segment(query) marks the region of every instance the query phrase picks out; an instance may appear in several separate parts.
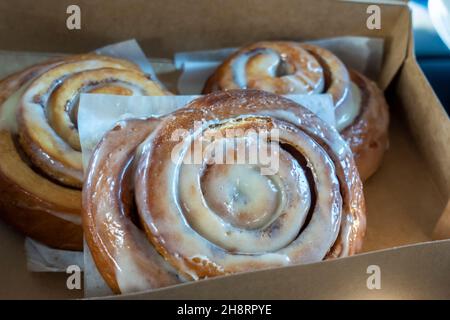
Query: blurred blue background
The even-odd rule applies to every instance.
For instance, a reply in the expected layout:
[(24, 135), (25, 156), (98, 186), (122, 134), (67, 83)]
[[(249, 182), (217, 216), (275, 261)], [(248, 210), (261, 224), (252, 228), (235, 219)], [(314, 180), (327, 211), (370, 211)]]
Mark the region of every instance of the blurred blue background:
[[(429, 1), (435, 0), (414, 0), (409, 3), (413, 16), (413, 24), (416, 56), (419, 63), (442, 103), (446, 109), (448, 114), (450, 114), (450, 50), (439, 35), (433, 23), (434, 21), (431, 16), (437, 12), (428, 10)], [(450, 30), (450, 18), (443, 22), (447, 26), (447, 30)], [(450, 0), (440, 0), (448, 3), (450, 5)], [(447, 11), (447, 18), (448, 18), (450, 13)]]

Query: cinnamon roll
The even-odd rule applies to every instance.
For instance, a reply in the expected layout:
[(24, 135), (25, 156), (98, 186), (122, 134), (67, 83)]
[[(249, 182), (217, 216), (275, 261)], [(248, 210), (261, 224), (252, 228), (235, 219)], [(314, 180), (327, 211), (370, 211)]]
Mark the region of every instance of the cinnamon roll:
[(92, 156), (83, 190), (83, 221), (86, 239), (97, 267), (109, 286), (117, 293), (161, 287), (180, 282), (260, 269), (312, 262), (355, 254), (361, 249), (365, 228), (365, 206), (362, 185), (350, 149), (338, 132), (305, 108), (281, 96), (257, 90), (229, 90), (200, 97), (179, 110), (160, 119), (121, 121), (103, 137)]
[(34, 66), (10, 76), (0, 82), (0, 193), (0, 216), (10, 224), (28, 236), (52, 247), (71, 250), (82, 250), (81, 205), (81, 189), (83, 176), (80, 145), (77, 128), (78, 101), (80, 93), (100, 93), (130, 95), (163, 95), (167, 93), (150, 79), (133, 63), (123, 60), (92, 54), (86, 54), (57, 59)]
[(273, 42), (266, 41), (253, 44), (242, 48), (225, 60), (206, 82), (203, 92), (207, 93), (219, 90), (239, 89), (259, 89), (278, 94), (304, 94), (327, 93), (332, 96), (335, 108), (337, 130), (342, 133), (352, 149), (361, 177), (363, 181), (370, 177), (380, 165), (384, 153), (388, 146), (388, 126), (389, 118), (388, 107), (383, 94), (373, 82), (354, 70), (348, 70), (344, 64), (331, 52), (323, 48), (309, 44), (279, 41)]

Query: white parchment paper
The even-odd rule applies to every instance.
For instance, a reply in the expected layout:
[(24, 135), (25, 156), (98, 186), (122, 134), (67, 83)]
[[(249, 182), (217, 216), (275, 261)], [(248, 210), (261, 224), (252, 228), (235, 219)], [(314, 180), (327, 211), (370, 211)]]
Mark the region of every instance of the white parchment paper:
[(36, 272), (65, 272), (67, 267), (71, 265), (78, 265), (81, 269), (84, 264), (84, 259), (83, 252), (68, 251), (51, 248), (30, 238), (25, 238), (25, 250), (27, 258), (27, 266), (28, 270)]
[[(351, 36), (347, 36), (312, 41), (306, 42), (321, 46), (331, 51), (343, 61), (347, 66), (360, 72), (372, 79), (376, 79), (381, 68), (383, 53), (383, 39)], [(174, 63), (176, 68), (182, 70), (178, 83), (178, 90), (180, 94), (200, 94), (207, 79), (222, 62), (231, 54), (237, 50), (237, 48), (224, 48), (224, 49), (187, 52), (180, 52), (175, 55)]]
[(141, 48), (138, 43), (135, 39), (131, 39), (125, 41), (109, 45), (95, 50), (95, 53), (99, 54), (128, 60), (138, 65), (141, 69), (145, 73), (151, 76), (152, 80), (158, 81), (155, 71), (152, 65)]

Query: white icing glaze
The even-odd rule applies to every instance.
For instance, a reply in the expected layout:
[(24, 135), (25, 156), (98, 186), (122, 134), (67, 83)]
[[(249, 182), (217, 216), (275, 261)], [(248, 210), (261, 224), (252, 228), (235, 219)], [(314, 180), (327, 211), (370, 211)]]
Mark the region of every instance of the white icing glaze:
[(13, 133), (17, 133), (17, 121), (16, 116), (19, 105), (20, 100), (24, 92), (25, 92), (31, 81), (21, 87), (15, 92), (11, 95), (7, 99), (0, 108), (0, 130), (7, 130)]
[(336, 127), (338, 131), (341, 131), (353, 123), (359, 114), (361, 110), (361, 104), (362, 100), (361, 91), (355, 83), (351, 82), (350, 90), (348, 92), (348, 96), (343, 102), (336, 110)]
[(246, 68), (248, 61), (252, 58), (257, 55), (264, 55), (264, 59), (262, 65), (258, 66), (260, 71), (272, 77), (276, 77), (276, 70), (281, 61), (279, 54), (275, 51), (271, 49), (267, 48), (261, 49), (243, 53), (234, 59), (231, 66), (233, 71), (234, 79), (238, 87), (243, 89), (247, 88), (247, 79)]
[[(225, 63), (228, 69), (216, 74), (216, 85), (221, 84), (215, 89), (250, 88), (281, 94), (306, 94), (323, 93), (325, 89), (332, 96), (336, 110), (336, 127), (340, 132), (354, 122), (360, 112), (361, 104), (361, 93), (358, 87), (351, 81), (345, 65), (332, 53), (322, 48), (315, 46), (295, 43), (275, 42), (260, 42), (241, 49), (230, 61)], [(327, 68), (332, 73), (331, 80), (326, 89), (323, 68)], [(229, 73), (231, 73), (233, 81), (229, 81)], [(277, 74), (277, 69), (282, 69), (281, 74)], [(324, 60), (317, 59), (318, 55)]]
[[(87, 188), (93, 188), (94, 192), (90, 195), (96, 199), (94, 218), (95, 218), (95, 227), (100, 235), (110, 234), (114, 237), (96, 238), (108, 257), (108, 261), (113, 263), (114, 273), (120, 292), (125, 293), (154, 288), (179, 282), (172, 267), (163, 259), (147, 239), (144, 234), (125, 213), (124, 209), (121, 203), (124, 184), (122, 184), (126, 170), (133, 165), (133, 158), (130, 154), (135, 148), (145, 134), (151, 131), (156, 122), (148, 122), (148, 120), (131, 120), (130, 122), (122, 121), (115, 125), (116, 131), (112, 131), (100, 148), (96, 150), (91, 165), (96, 169), (87, 176)], [(116, 133), (126, 131), (118, 142)], [(124, 145), (122, 139), (131, 139), (131, 143)], [(93, 181), (89, 179), (91, 174), (95, 175), (97, 179)]]
[(48, 70), (53, 67), (59, 64), (59, 63), (50, 64), (42, 67), (33, 78), (25, 83), (17, 90), (13, 94), (9, 96), (0, 108), (0, 130), (8, 130), (16, 135), (18, 129), (17, 126), (17, 114), (23, 94), (27, 91), (31, 83), (33, 83), (34, 79)]
[[(20, 102), (22, 96), (27, 89), (30, 84), (33, 80), (30, 80), (22, 86), (16, 91), (11, 95), (8, 98), (0, 108), (0, 130), (7, 130), (14, 134), (17, 134), (17, 120), (16, 116), (17, 112)], [(50, 214), (63, 220), (68, 221), (77, 225), (81, 225), (81, 216), (79, 215), (67, 213), (52, 211), (46, 211)]]
[[(204, 165), (182, 165), (180, 169), (179, 191), (180, 202), (182, 203), (185, 217), (190, 226), (210, 241), (228, 250), (244, 253), (258, 253), (277, 250), (289, 244), (297, 235), (306, 217), (310, 203), (310, 193), (307, 181), (302, 169), (295, 160), (286, 152), (282, 150), (279, 154), (279, 169), (274, 175), (268, 176), (261, 175), (260, 164), (216, 164), (210, 165), (209, 171), (213, 171), (217, 167), (221, 167), (219, 176), (213, 179), (212, 184), (217, 183), (217, 189), (212, 189), (210, 184), (202, 184), (204, 187), (209, 186), (208, 190), (203, 190), (201, 180), (204, 173)], [(246, 204), (234, 205), (232, 199), (225, 192), (230, 188), (236, 190), (236, 179), (241, 179), (243, 185), (240, 189), (245, 189), (245, 197), (249, 198)], [(265, 214), (261, 204), (267, 199), (259, 199), (274, 190), (267, 189), (268, 185), (275, 188), (274, 203), (268, 204), (272, 206), (272, 211)], [(212, 199), (221, 206), (232, 210), (221, 209), (222, 215), (212, 211), (210, 206)], [(283, 222), (278, 227), (276, 232), (270, 237), (272, 226), (282, 215)], [(245, 214), (244, 221), (236, 223), (239, 218), (236, 214)], [(234, 143), (230, 142), (226, 146), (233, 149)], [(247, 215), (246, 211), (258, 210)], [(240, 191), (242, 199), (244, 190)], [(231, 211), (231, 216), (225, 216)], [(247, 221), (250, 217), (254, 221)], [(208, 162), (208, 157), (203, 161)], [(215, 143), (221, 142), (216, 139)], [(217, 195), (220, 191), (221, 195)]]
[[(198, 182), (202, 165), (183, 165), (184, 152), (180, 152), (180, 158), (166, 167), (163, 179), (168, 182), (167, 199), (164, 199), (165, 213), (163, 220), (159, 219), (157, 224), (153, 222), (151, 216), (145, 207), (140, 207), (141, 216), (156, 234), (169, 234), (176, 232), (175, 245), (177, 251), (188, 257), (196, 257), (199, 253), (206, 258), (198, 263), (216, 264), (227, 269), (240, 268), (240, 263), (246, 264), (250, 258), (245, 253), (257, 254), (257, 258), (272, 266), (283, 265), (287, 262), (304, 263), (319, 261), (324, 257), (336, 239), (339, 229), (340, 215), (336, 214), (341, 210), (342, 200), (338, 191), (338, 182), (335, 176), (333, 164), (322, 148), (311, 140), (303, 133), (294, 127), (283, 128), (279, 137), (307, 155), (319, 189), (313, 216), (307, 228), (298, 234), (304, 218), (294, 202), (284, 208), (298, 214), (291, 223), (288, 213), (269, 237), (259, 229), (255, 231), (240, 229), (234, 236), (232, 228), (207, 207)], [(137, 184), (137, 193), (138, 205), (148, 197), (147, 192), (153, 188), (140, 187), (148, 183), (152, 183), (151, 178), (141, 172)], [(289, 235), (281, 235), (281, 241), (277, 229), (286, 227), (294, 232), (287, 231)], [(292, 196), (302, 194), (290, 188), (285, 192)], [(218, 121), (212, 121), (206, 125), (217, 125)], [(149, 159), (144, 147), (143, 158)], [(278, 250), (275, 254), (267, 252)], [(185, 149), (191, 144), (186, 142)], [(221, 250), (210, 243), (215, 243)], [(308, 206), (301, 209), (307, 211)], [(287, 172), (292, 175), (290, 168)], [(235, 254), (223, 253), (228, 251)], [(185, 272), (190, 274), (193, 270)]]
[[(179, 110), (176, 114), (185, 119), (193, 117), (202, 123), (201, 128), (181, 122), (182, 126), (174, 127), (176, 119), (172, 114), (143, 142), (136, 152), (137, 158), (135, 170), (135, 196), (141, 221), (146, 227), (146, 232), (151, 234), (145, 243), (154, 245), (177, 268), (178, 275), (184, 275), (189, 281), (207, 277), (201, 270), (217, 270), (218, 274), (246, 271), (262, 268), (320, 261), (333, 249), (338, 233), (346, 239), (339, 240), (337, 247), (342, 249), (338, 255), (347, 255), (353, 243), (346, 241), (354, 235), (352, 210), (359, 210), (348, 191), (354, 178), (348, 170), (357, 170), (352, 166), (350, 150), (336, 131), (307, 111), (292, 105), (278, 97), (265, 96), (256, 103), (242, 93), (242, 98), (231, 102), (241, 113), (230, 111), (229, 117), (215, 114), (214, 108)], [(188, 155), (187, 151), (206, 131), (220, 130), (222, 123), (231, 128), (236, 120), (261, 119), (267, 116), (275, 118), (273, 123), (285, 133), (279, 137), (283, 143), (291, 146), (305, 156), (298, 174), (296, 167), (299, 163), (289, 154), (286, 161), (280, 161), (281, 170), (272, 177), (255, 176), (258, 166), (233, 165), (231, 170), (222, 172), (216, 164), (206, 168), (209, 158), (204, 156), (198, 166), (183, 162)], [(135, 234), (113, 227), (119, 249), (113, 256), (117, 278), (122, 292), (144, 289), (138, 285), (145, 283), (145, 273), (137, 264), (130, 252), (134, 249), (124, 244), (124, 234)], [(299, 195), (298, 189), (305, 186), (304, 200), (311, 195), (310, 182), (312, 178), (317, 197), (308, 226), (298, 235), (303, 223), (280, 219), (280, 212), (288, 206), (290, 194)], [(178, 128), (190, 130), (190, 134), (183, 142), (175, 157), (166, 150), (171, 150), (170, 131)], [(282, 247), (273, 249), (264, 244), (265, 239), (258, 232), (279, 219), (281, 225), (268, 237), (280, 242)], [(97, 224), (110, 227), (116, 223), (110, 220), (111, 212), (106, 205)], [(308, 171), (308, 182), (299, 183), (294, 173), (304, 176), (304, 171)], [(350, 183), (346, 182), (347, 176), (338, 182), (337, 169), (349, 177)], [(277, 235), (283, 230), (292, 231), (295, 235), (291, 240), (288, 235)], [(280, 178), (283, 170), (287, 172), (291, 185)], [(257, 106), (259, 102), (269, 104), (270, 108), (260, 110)], [(106, 192), (99, 192), (107, 202), (113, 198)], [(217, 170), (217, 175), (206, 179), (204, 175), (213, 174)], [(241, 213), (251, 210), (250, 214), (240, 218)], [(114, 179), (108, 183), (117, 184), (119, 179)], [(280, 156), (285, 155), (286, 148), (280, 151)], [(230, 234), (229, 230), (236, 231), (237, 236)], [(342, 203), (350, 198), (343, 209)], [(344, 200), (340, 194), (340, 188), (345, 196)], [(261, 240), (262, 244), (255, 244), (255, 240)], [(122, 250), (128, 251), (122, 258)], [(155, 287), (147, 282), (147, 288)], [(214, 141), (220, 145), (223, 141)], [(220, 205), (212, 204), (215, 200)]]
[[(322, 68), (316, 59), (307, 52), (298, 46), (293, 46), (292, 50), (301, 57), (299, 61), (292, 57), (289, 62), (285, 61), (286, 54), (272, 48), (258, 48), (245, 51), (235, 57), (231, 63), (231, 70), (233, 79), (236, 86), (244, 89), (248, 88), (249, 78), (249, 72), (253, 75), (252, 79), (256, 81), (253, 88), (263, 90), (270, 92), (276, 92), (284, 87), (282, 94), (309, 94), (320, 93), (324, 90), (325, 82)], [(279, 69), (282, 74), (276, 74)], [(280, 69), (289, 69), (289, 71), (285, 70)], [(255, 58), (258, 61), (254, 62)]]
[(82, 224), (82, 220), (81, 215), (77, 214), (70, 214), (68, 213), (56, 212), (53, 211), (49, 213), (61, 219), (72, 223), (77, 225), (81, 225)]
[[(115, 274), (118, 285), (122, 293), (129, 293), (146, 290), (150, 288), (154, 288), (158, 286), (151, 281), (151, 280), (138, 265), (133, 250), (124, 243), (122, 243), (116, 246), (117, 250), (114, 257), (116, 270)], [(127, 230), (133, 233), (132, 238), (140, 244), (140, 250), (145, 251), (145, 254), (150, 257), (155, 264), (168, 271), (175, 274), (173, 268), (162, 258), (148, 241), (142, 231), (141, 231), (136, 228), (132, 228)]]
[[(94, 85), (89, 85), (79, 88), (78, 92), (69, 103), (71, 105), (70, 109), (74, 108), (77, 109), (78, 107), (80, 95), (82, 93), (89, 93), (95, 90), (103, 88), (112, 85), (117, 85), (124, 89), (129, 90), (132, 96), (142, 96), (147, 94), (142, 87), (140, 87), (135, 84), (122, 81), (112, 80), (114, 81), (108, 81)], [(71, 119), (66, 119), (69, 121)]]
[(88, 91), (108, 86), (124, 89), (131, 88), (131, 94), (160, 94), (164, 91), (152, 81), (148, 80), (145, 75), (133, 69), (127, 69), (128, 65), (121, 60), (102, 57), (90, 56), (85, 60), (76, 60), (61, 64), (48, 70), (33, 81), (22, 97), (19, 111), (21, 115), (19, 129), (20, 133), (33, 143), (32, 151), (27, 151), (36, 155), (33, 159), (38, 159), (33, 163), (64, 184), (77, 187), (82, 184), (83, 174), (79, 138), (77, 129), (73, 121), (76, 117), (72, 113), (70, 101), (76, 100), (80, 92), (84, 91), (86, 85)]

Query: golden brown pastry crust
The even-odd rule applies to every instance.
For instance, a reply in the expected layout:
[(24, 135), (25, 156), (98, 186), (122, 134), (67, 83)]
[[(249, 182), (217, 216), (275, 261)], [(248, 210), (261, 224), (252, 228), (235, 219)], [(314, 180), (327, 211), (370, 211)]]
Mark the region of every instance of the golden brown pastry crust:
[[(155, 94), (163, 95), (168, 93), (152, 81), (134, 64), (128, 61), (94, 54), (85, 54), (56, 59), (36, 65), (10, 76), (0, 82), (0, 109), (2, 116), (0, 123), (0, 190), (2, 194), (0, 201), (0, 217), (26, 235), (52, 247), (70, 250), (82, 250), (83, 244), (81, 221), (81, 181), (83, 177), (80, 148), (75, 116), (71, 116), (69, 102), (75, 105), (81, 91), (120, 94), (131, 94), (134, 89), (137, 93), (149, 95)], [(13, 107), (3, 104), (22, 87), (26, 89), (22, 93), (15, 109), (3, 109)]]
[[(129, 188), (130, 182), (129, 164), (134, 158), (137, 147), (156, 127), (160, 120), (154, 119), (146, 120), (131, 120), (120, 122), (104, 136), (94, 152), (90, 162), (89, 171), (84, 184), (83, 193), (83, 225), (85, 232), (85, 238), (96, 266), (111, 289), (116, 293), (122, 293), (118, 281), (118, 272), (126, 272), (130, 270), (122, 270), (118, 271), (116, 258), (125, 249), (135, 262), (139, 272), (145, 275), (147, 281), (155, 288), (178, 283), (177, 278), (159, 267), (151, 253), (152, 248), (142, 242), (143, 233), (135, 224), (132, 215), (134, 192)], [(105, 219), (104, 212), (105, 205), (109, 205), (108, 216), (109, 223), (104, 223)]]
[(353, 123), (342, 131), (341, 134), (347, 142), (352, 150), (362, 181), (366, 180), (377, 171), (382, 162), (383, 156), (389, 145), (388, 129), (389, 123), (389, 108), (382, 92), (375, 83), (363, 75), (351, 69), (350, 73), (352, 82), (358, 86), (361, 92), (362, 100), (360, 113)]
[[(190, 280), (226, 274), (352, 255), (360, 250), (365, 230), (365, 206), (362, 185), (350, 150), (338, 133), (311, 112), (288, 99), (259, 90), (231, 90), (224, 92), (217, 92), (198, 98), (183, 108), (163, 118), (154, 129), (151, 122), (124, 122), (108, 133), (98, 145), (90, 164), (83, 192), (83, 218), (87, 240), (98, 269), (114, 292), (123, 292), (123, 277), (136, 276), (129, 273), (122, 274), (130, 265), (129, 256), (137, 258), (137, 263), (131, 270), (145, 273), (142, 279), (149, 281), (148, 288), (161, 287), (179, 280), (170, 275), (175, 271), (181, 278)], [(222, 130), (221, 124), (226, 128), (279, 128), (283, 130), (282, 143), (303, 145), (296, 150), (301, 152), (311, 167), (313, 182), (307, 182), (310, 189), (319, 192), (312, 208), (312, 217), (307, 227), (288, 244), (267, 254), (265, 250), (249, 255), (240, 253), (240, 248), (228, 248), (207, 237), (199, 225), (202, 219), (193, 222), (194, 217), (203, 217), (204, 212), (196, 209), (190, 200), (196, 194), (186, 177), (180, 163), (172, 155), (180, 141), (172, 139), (174, 132), (179, 129), (192, 129), (197, 121), (201, 121), (213, 130)], [(155, 255), (146, 256), (139, 249), (133, 233), (140, 224), (144, 228), (147, 245), (151, 245), (171, 266), (168, 272), (161, 263), (155, 263)], [(314, 226), (322, 226), (329, 214), (340, 219), (330, 218), (330, 235), (324, 248), (315, 248), (309, 241), (301, 242), (301, 234), (310, 234), (313, 242), (322, 237), (305, 229), (316, 230)], [(283, 225), (284, 215), (271, 231), (264, 236), (274, 237)], [(288, 148), (283, 151), (295, 163), (301, 163)], [(133, 221), (133, 203), (134, 198), (139, 219)], [(314, 155), (322, 155), (320, 162), (305, 150), (314, 150)], [(217, 168), (219, 177), (230, 169)], [(203, 183), (213, 184), (216, 177), (209, 177)], [(128, 187), (135, 190), (134, 197), (129, 194)], [(180, 226), (190, 231), (178, 232)], [(216, 212), (228, 221), (233, 219)], [(151, 264), (153, 268), (148, 269), (143, 263)], [(218, 196), (205, 193), (206, 198)], [(236, 228), (246, 228), (231, 222)], [(208, 241), (198, 243), (204, 236)], [(292, 200), (300, 195), (295, 191)], [(128, 259), (123, 268), (124, 255)], [(123, 143), (123, 147), (119, 150), (117, 146)], [(176, 216), (180, 211), (184, 217)], [(134, 180), (127, 180), (131, 174)]]
[[(81, 195), (79, 191), (67, 189), (50, 181), (38, 174), (30, 168), (28, 163), (24, 162), (23, 156), (17, 148), (17, 140), (9, 130), (1, 127), (0, 132), (0, 191), (2, 195), (0, 199), (0, 216), (9, 224), (24, 234), (40, 241), (52, 247), (70, 250), (82, 250), (83, 234), (80, 224), (73, 223), (58, 217), (54, 213), (62, 213), (80, 220), (79, 213), (81, 205)], [(42, 69), (59, 60), (53, 60), (32, 67), (12, 75), (0, 82), (0, 107), (8, 98), (12, 94), (36, 75)]]
[[(387, 104), (382, 93), (375, 84), (364, 76), (353, 70), (348, 70), (342, 62), (329, 51), (314, 45), (281, 41), (259, 42), (242, 48), (226, 59), (207, 80), (203, 92), (207, 93), (219, 90), (226, 90), (240, 88), (233, 76), (233, 64), (242, 56), (264, 48), (272, 49), (287, 56), (290, 63), (298, 63), (298, 67), (306, 69), (304, 76), (311, 79), (311, 82), (318, 82), (314, 73), (307, 69), (308, 63), (318, 63), (322, 68), (325, 84), (324, 92), (332, 95), (336, 110), (343, 104), (345, 92), (349, 90), (351, 82), (355, 83), (361, 90), (362, 98), (359, 114), (351, 124), (340, 130), (353, 151), (357, 165), (360, 171), (360, 177), (364, 181), (374, 174), (380, 165), (388, 144), (388, 131), (389, 113)], [(257, 61), (251, 64), (247, 61), (245, 72), (249, 75), (246, 89), (258, 88), (258, 73), (261, 79), (270, 84), (262, 89), (270, 92), (280, 94), (289, 94), (294, 90), (279, 78), (264, 74), (258, 69), (259, 65)], [(307, 52), (316, 59), (311, 60), (310, 56), (297, 52), (299, 47)], [(308, 93), (315, 93), (313, 89), (309, 88)], [(290, 70), (295, 75), (296, 70)]]
[[(216, 91), (234, 89), (257, 89), (279, 94), (304, 93), (320, 93), (324, 91), (331, 95), (336, 107), (343, 103), (349, 84), (349, 77), (346, 67), (336, 56), (326, 49), (313, 45), (288, 41), (262, 41), (243, 47), (226, 59), (208, 79), (202, 93), (210, 93)], [(283, 70), (288, 74), (284, 75), (270, 74), (265, 74), (257, 55), (251, 56), (262, 50), (269, 50), (280, 57), (279, 65), (288, 64), (291, 70)], [(235, 76), (236, 69), (244, 68), (246, 76), (245, 83), (239, 83)], [(245, 65), (238, 66), (236, 62), (245, 55), (250, 55), (249, 59)]]

